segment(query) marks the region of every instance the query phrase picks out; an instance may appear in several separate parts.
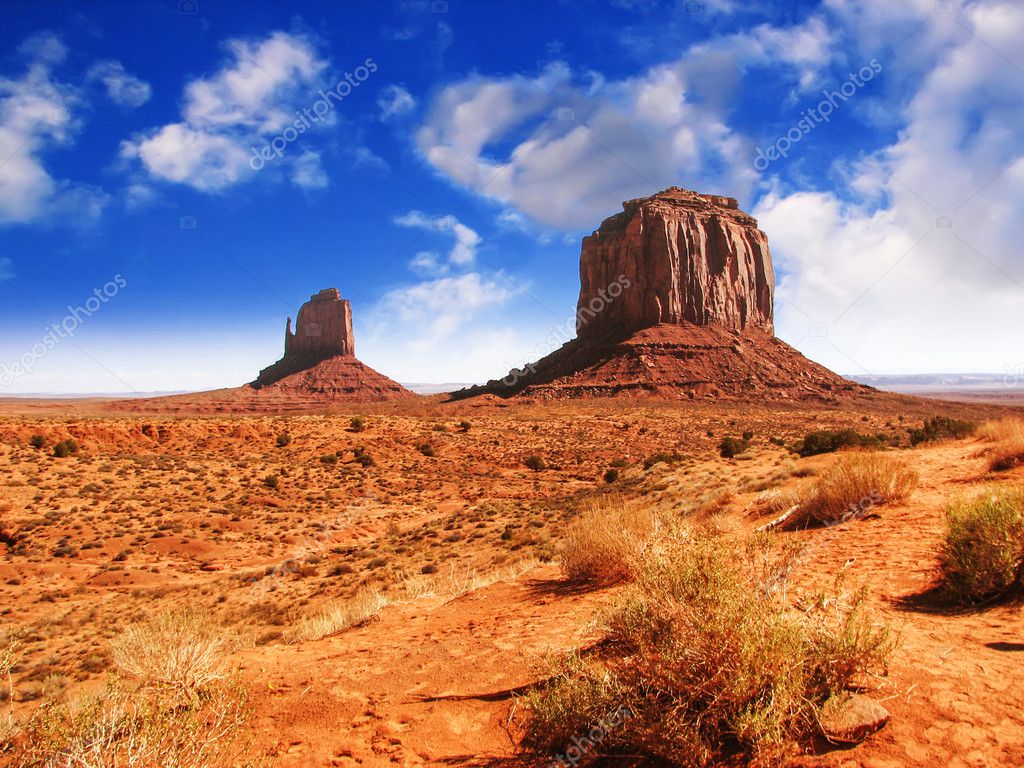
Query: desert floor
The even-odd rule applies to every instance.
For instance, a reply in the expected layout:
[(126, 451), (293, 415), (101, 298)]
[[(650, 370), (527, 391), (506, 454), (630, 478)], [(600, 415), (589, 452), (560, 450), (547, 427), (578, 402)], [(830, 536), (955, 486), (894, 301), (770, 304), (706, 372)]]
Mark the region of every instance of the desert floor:
[[(587, 645), (595, 610), (615, 598), (617, 589), (581, 590), (563, 581), (557, 561), (563, 525), (592, 497), (613, 493), (741, 532), (765, 523), (749, 513), (759, 494), (798, 487), (836, 455), (801, 458), (769, 440), (793, 442), (815, 429), (849, 427), (890, 438), (922, 479), (909, 501), (835, 528), (778, 534), (808, 540), (793, 581), (793, 595), (837, 583), (868, 586), (871, 609), (901, 636), (888, 674), (871, 693), (893, 713), (890, 725), (858, 747), (807, 755), (800, 764), (838, 766), (1024, 766), (1024, 623), (1019, 603), (960, 613), (936, 608), (925, 595), (935, 579), (935, 555), (948, 499), (990, 484), (1021, 484), (1024, 468), (998, 474), (987, 472), (984, 443), (976, 438), (909, 448), (905, 431), (933, 414), (991, 418), (1012, 413), (1009, 408), (890, 398), (848, 405), (806, 404), (767, 407), (740, 403), (619, 401), (511, 405), (488, 400), (447, 403), (437, 396), (405, 405), (349, 406), (334, 413), (284, 416), (111, 413), (104, 403), (6, 403), (0, 406), (0, 527), (11, 539), (0, 543), (0, 628), (22, 633), (28, 653), (14, 672), (14, 712), (24, 717), (46, 697), (98, 687), (111, 665), (110, 641), (129, 623), (172, 607), (198, 607), (241, 637), (232, 661), (253, 694), (255, 752), (273, 766), (539, 764), (551, 761), (516, 755), (516, 693), (541, 678), (548, 654)], [(391, 601), (372, 621), (311, 642), (295, 635), (305, 616), (375, 589)], [(734, 460), (717, 455), (721, 438), (754, 432), (752, 449)], [(34, 434), (52, 444), (72, 436), (81, 451), (64, 459), (30, 446)], [(543, 458), (543, 470), (524, 466), (531, 455)], [(603, 478), (613, 465), (621, 470), (615, 483)]]

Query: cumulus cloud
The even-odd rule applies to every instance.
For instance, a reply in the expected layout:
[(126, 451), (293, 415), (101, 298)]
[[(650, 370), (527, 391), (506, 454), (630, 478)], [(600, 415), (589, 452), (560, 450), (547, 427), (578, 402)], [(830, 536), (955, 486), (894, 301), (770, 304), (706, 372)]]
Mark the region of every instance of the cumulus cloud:
[(96, 81), (102, 83), (109, 98), (119, 106), (134, 108), (140, 106), (149, 100), (151, 93), (151, 87), (148, 83), (126, 72), (122, 64), (115, 60), (107, 60), (95, 63), (88, 71), (86, 77), (87, 81)]
[[(226, 45), (230, 57), (220, 71), (186, 84), (181, 120), (149, 131), (122, 143), (121, 155), (127, 158), (137, 158), (148, 172), (156, 178), (188, 185), (207, 193), (221, 190), (252, 176), (251, 147), (262, 144), (294, 122), (296, 105), (304, 104), (310, 92), (315, 92), (328, 63), (317, 52), (312, 42), (303, 36), (277, 31), (260, 40), (230, 40)], [(306, 188), (327, 186), (322, 172), (307, 151), (292, 158), (290, 178), (296, 185)]]
[(416, 107), (416, 100), (405, 88), (397, 85), (393, 85), (383, 88), (376, 102), (380, 111), (380, 119), (385, 122), (389, 121), (398, 116), (411, 112)]
[(454, 243), (448, 255), (448, 259), (451, 264), (463, 267), (472, 265), (475, 260), (477, 248), (481, 241), (481, 237), (477, 232), (463, 224), (455, 217), (450, 215), (431, 217), (418, 210), (414, 210), (394, 219), (394, 223), (400, 226), (426, 230), (449, 234), (454, 237)]
[(500, 310), (525, 289), (522, 284), (503, 273), (486, 276), (474, 271), (455, 276), (445, 276), (394, 289), (386, 293), (369, 313), (368, 347), (373, 351), (373, 364), (406, 381), (442, 378), (446, 380), (474, 381), (494, 374), (508, 354), (508, 346), (492, 346), (485, 342), (507, 334)]
[(292, 169), (292, 182), (297, 186), (307, 189), (324, 189), (329, 183), (327, 175), (322, 166), (320, 154), (314, 151), (304, 151), (297, 159)]
[[(591, 74), (577, 76), (563, 63), (550, 64), (536, 77), (513, 76), (496, 78), (476, 76), (444, 88), (433, 103), (415, 139), (422, 154), (438, 170), (457, 183), (496, 200), (550, 226), (568, 229), (586, 227), (615, 209), (621, 200), (682, 182), (711, 189), (748, 190), (754, 180), (753, 170), (735, 161), (749, 152), (743, 139), (726, 125), (717, 105), (692, 100), (691, 74), (698, 61), (680, 61), (652, 68), (637, 77), (605, 82)], [(503, 153), (496, 150), (497, 145), (512, 147)]]
[(906, 32), (887, 4), (864, 1), (847, 10), (853, 34), (866, 50), (878, 43), (878, 29), (860, 30), (859, 19), (885, 13), (895, 69), (924, 68), (904, 112), (905, 124), (896, 141), (849, 168), (847, 183), (830, 192), (784, 190), (778, 181), (754, 212), (769, 235), (781, 274), (777, 324), (780, 334), (800, 344), (817, 359), (843, 371), (879, 373), (910, 370), (999, 371), (1022, 363), (1016, 329), (1024, 312), (1024, 268), (1019, 255), (1019, 223), (1024, 215), (1024, 142), (1017, 127), (1024, 123), (1024, 81), (1012, 58), (1024, 29), (1024, 7), (999, 2), (977, 3), (963, 9), (959, 24), (940, 14), (930, 16), (919, 33), (936, 47), (928, 56), (895, 45)]
[(57, 79), (52, 69), (65, 58), (66, 50), (60, 39), (46, 32), (33, 36), (18, 49), (28, 59), (26, 71), (20, 78), (0, 77), (0, 224), (28, 223), (39, 219), (61, 217), (68, 221), (87, 222), (99, 215), (107, 201), (107, 195), (97, 188), (53, 177), (44, 165), (43, 157), (47, 151), (72, 145), (82, 122), (75, 116), (85, 106), (79, 88)]

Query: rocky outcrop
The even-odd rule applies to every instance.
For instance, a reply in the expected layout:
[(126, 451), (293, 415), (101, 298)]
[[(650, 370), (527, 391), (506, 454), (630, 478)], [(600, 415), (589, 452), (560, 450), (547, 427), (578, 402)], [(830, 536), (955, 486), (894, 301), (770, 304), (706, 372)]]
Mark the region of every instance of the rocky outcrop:
[(874, 392), (870, 388), (848, 381), (810, 360), (774, 336), (773, 315), (774, 273), (766, 235), (758, 229), (756, 220), (739, 210), (736, 199), (671, 188), (653, 196), (625, 202), (623, 212), (606, 219), (598, 230), (583, 240), (580, 267), (581, 287), (576, 316), (577, 336), (542, 358), (497, 380), (453, 394), (456, 399), (488, 394), (544, 399), (625, 396), (695, 399), (716, 398), (756, 400), (833, 402)]
[(735, 198), (700, 194), (674, 186), (653, 196), (624, 202), (624, 211), (605, 220), (597, 231), (583, 240), (580, 269), (581, 287), (576, 316), (578, 337), (622, 335), (659, 324), (717, 325), (732, 330), (755, 328), (773, 334), (773, 304), (774, 274), (766, 235), (758, 229), (756, 220), (739, 210)]
[(356, 359), (351, 307), (348, 300), (343, 299), (336, 288), (327, 288), (314, 295), (299, 309), (293, 333), (291, 317), (286, 323), (285, 357), (262, 371), (250, 387), (272, 395), (298, 401), (306, 398), (335, 401), (378, 401), (410, 396), (410, 391)]
[(315, 357), (320, 360), (339, 355), (355, 355), (351, 308), (349, 301), (341, 298), (338, 288), (323, 289), (301, 307), (297, 316), (295, 332), (292, 332), (292, 319), (288, 318), (286, 327), (285, 356)]

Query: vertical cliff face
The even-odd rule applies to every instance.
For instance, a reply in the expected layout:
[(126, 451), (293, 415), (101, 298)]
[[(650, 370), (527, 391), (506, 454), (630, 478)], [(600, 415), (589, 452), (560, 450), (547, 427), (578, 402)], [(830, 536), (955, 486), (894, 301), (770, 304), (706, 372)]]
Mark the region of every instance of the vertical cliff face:
[[(714, 325), (735, 331), (754, 327), (772, 335), (774, 274), (766, 235), (758, 229), (756, 220), (739, 210), (735, 199), (698, 193), (673, 187), (650, 197), (625, 202), (623, 212), (606, 219), (598, 230), (583, 240), (580, 270), (581, 282), (576, 328), (580, 338), (624, 334), (660, 324)], [(620, 295), (608, 301), (610, 285), (626, 286)]]
[(291, 329), (291, 318), (288, 319), (285, 344), (285, 358), (294, 357), (325, 359), (329, 357), (341, 355), (351, 356), (355, 355), (350, 301), (342, 299), (336, 287), (320, 291), (302, 306), (297, 316), (294, 334)]

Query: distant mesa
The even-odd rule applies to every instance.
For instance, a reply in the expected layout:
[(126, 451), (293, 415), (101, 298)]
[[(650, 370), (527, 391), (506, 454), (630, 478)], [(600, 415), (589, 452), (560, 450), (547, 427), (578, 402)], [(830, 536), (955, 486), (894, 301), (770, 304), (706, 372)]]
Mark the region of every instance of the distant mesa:
[(649, 197), (625, 201), (622, 212), (607, 218), (595, 232), (583, 240), (580, 264), (581, 286), (576, 315), (577, 337), (541, 359), (483, 386), (464, 389), (453, 396), (458, 399), (484, 394), (543, 398), (625, 396), (768, 398), (774, 400), (831, 399), (872, 390), (847, 380), (813, 362), (774, 336), (774, 273), (767, 237), (754, 218), (740, 210), (736, 199), (672, 187)]
[(271, 390), (298, 395), (307, 394), (334, 400), (377, 401), (406, 397), (414, 395), (399, 384), (356, 359), (351, 306), (336, 288), (327, 288), (312, 296), (299, 310), (293, 333), (291, 317), (286, 322), (284, 357), (261, 371), (257, 379), (250, 386), (257, 390)]

